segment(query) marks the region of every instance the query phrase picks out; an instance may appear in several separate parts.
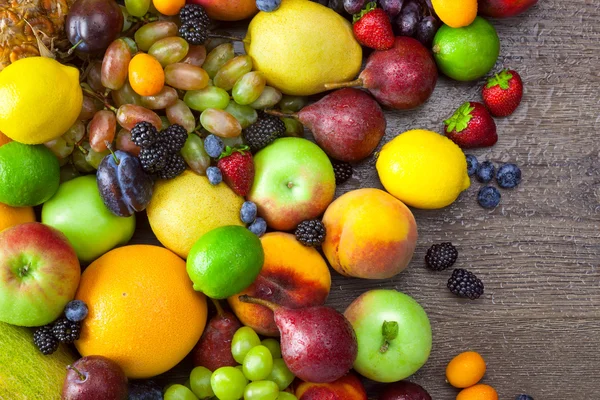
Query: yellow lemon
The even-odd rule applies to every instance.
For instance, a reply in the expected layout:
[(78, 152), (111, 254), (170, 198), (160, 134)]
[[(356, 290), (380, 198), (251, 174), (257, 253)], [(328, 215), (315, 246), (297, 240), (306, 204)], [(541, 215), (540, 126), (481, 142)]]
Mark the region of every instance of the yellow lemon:
[(10, 65), (0, 72), (0, 130), (7, 136), (16, 141), (26, 144), (41, 144), (62, 135), (76, 120), (81, 110), (83, 97), (79, 82), (79, 71), (75, 68), (63, 65), (57, 61), (46, 57), (31, 57), (18, 60)]
[(399, 135), (383, 147), (379, 155), (376, 166), (381, 181), (388, 192), (408, 205), (418, 208), (427, 209), (436, 209), (445, 207), (453, 203), (461, 192), (470, 186), (465, 155), (457, 145), (447, 138), (434, 132), (425, 130), (410, 130)]

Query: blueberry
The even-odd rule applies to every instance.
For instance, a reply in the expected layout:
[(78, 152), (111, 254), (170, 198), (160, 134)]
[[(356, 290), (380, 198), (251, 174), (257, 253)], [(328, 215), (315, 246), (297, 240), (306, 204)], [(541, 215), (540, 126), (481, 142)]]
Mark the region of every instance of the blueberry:
[(522, 395), (518, 395), (515, 400), (534, 400), (533, 397), (530, 396), (525, 394), (520, 394)]
[(221, 138), (211, 134), (212, 135), (207, 136), (204, 142), (204, 147), (206, 152), (210, 157), (214, 158), (218, 158), (222, 153), (224, 148), (224, 144)]
[(271, 12), (277, 10), (281, 4), (281, 0), (256, 0), (256, 4), (257, 8), (261, 11), (267, 12)]
[(479, 163), (477, 159), (474, 155), (466, 155), (468, 174), (470, 176), (474, 175), (477, 171), (479, 167)]
[(88, 308), (85, 302), (78, 300), (71, 300), (66, 306), (64, 312), (67, 319), (74, 322), (78, 322), (84, 320), (88, 314)]
[(501, 188), (513, 188), (517, 186), (521, 181), (521, 171), (515, 164), (509, 163), (510, 164), (505, 164), (500, 167), (497, 172), (496, 177), (498, 184)]
[(492, 209), (496, 207), (500, 203), (501, 195), (499, 191), (494, 187), (488, 186), (484, 186), (479, 190), (478, 197), (478, 202), (481, 207), (488, 209)]
[(478, 165), (480, 166), (478, 167), (476, 174), (477, 180), (483, 183), (487, 183), (489, 182), (493, 179), (495, 172), (495, 168), (493, 164), (489, 161), (485, 161)]
[(258, 217), (260, 218), (256, 218), (256, 219), (248, 228), (250, 231), (260, 237), (266, 232), (267, 226), (266, 221), (262, 218)]
[(212, 166), (207, 168), (206, 173), (207, 176), (209, 181), (212, 185), (217, 185), (222, 182), (222, 174), (219, 168), (217, 167)]
[(129, 394), (128, 400), (162, 400), (163, 398), (161, 387), (152, 381), (136, 381), (130, 380), (128, 385), (129, 387)]
[(240, 217), (243, 223), (249, 224), (253, 222), (256, 218), (257, 214), (257, 208), (256, 204), (250, 201), (245, 201), (242, 206), (240, 212)]

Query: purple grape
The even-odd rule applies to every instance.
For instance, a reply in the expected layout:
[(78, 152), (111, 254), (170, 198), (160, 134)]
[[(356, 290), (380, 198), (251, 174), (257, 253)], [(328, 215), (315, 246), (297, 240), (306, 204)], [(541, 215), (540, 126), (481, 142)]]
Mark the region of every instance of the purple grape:
[(419, 22), (419, 15), (413, 10), (406, 11), (404, 9), (395, 21), (393, 27), (396, 34), (400, 36), (407, 36), (411, 37), (415, 34), (418, 22)]
[(431, 16), (427, 16), (422, 19), (417, 25), (415, 36), (415, 38), (421, 42), (427, 48), (431, 47), (434, 38), (439, 28), (439, 22), (435, 17)]
[(400, 13), (403, 6), (404, 0), (379, 0), (379, 2), (381, 6), (388, 15), (392, 18), (396, 16)]
[(350, 14), (355, 14), (361, 11), (362, 9), (365, 5), (367, 1), (368, 0), (344, 0), (343, 2), (345, 10)]
[(418, 15), (422, 15), (422, 7), (420, 2), (414, 0), (410, 0), (403, 6), (402, 10), (402, 14), (407, 13), (411, 11), (415, 12)]
[(329, 0), (328, 3), (328, 7), (340, 14), (345, 13), (344, 3), (343, 0)]

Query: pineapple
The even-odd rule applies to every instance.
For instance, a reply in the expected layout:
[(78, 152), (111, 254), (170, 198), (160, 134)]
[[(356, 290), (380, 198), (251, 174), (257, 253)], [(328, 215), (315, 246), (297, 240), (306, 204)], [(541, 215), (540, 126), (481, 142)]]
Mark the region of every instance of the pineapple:
[(38, 43), (38, 39), (42, 41), (45, 47), (49, 49), (63, 48), (70, 45), (64, 34), (64, 25), (68, 10), (75, 0), (0, 0), (0, 70), (17, 60), (22, 58), (41, 55)]

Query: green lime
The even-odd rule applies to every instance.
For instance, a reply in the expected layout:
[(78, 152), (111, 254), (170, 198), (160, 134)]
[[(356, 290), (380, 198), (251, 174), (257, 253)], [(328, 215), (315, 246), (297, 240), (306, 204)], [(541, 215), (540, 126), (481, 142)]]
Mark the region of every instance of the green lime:
[(244, 227), (238, 226), (224, 226), (212, 230), (200, 237), (191, 250), (187, 259), (187, 272), (193, 282), (194, 290), (202, 292), (209, 297), (216, 299), (224, 299), (242, 291), (252, 284), (261, 271), (264, 261), (264, 252), (260, 241), (257, 236)]
[(487, 20), (477, 16), (475, 20), (471, 25), (460, 28), (454, 28), (444, 25), (438, 30), (433, 42), (434, 57), (439, 68), (446, 76), (459, 81), (471, 81), (485, 76), (494, 66), (499, 55), (500, 43), (496, 30)]
[(14, 207), (35, 206), (43, 203), (53, 196), (57, 190), (60, 182), (60, 168), (58, 160), (54, 154), (43, 145), (28, 145), (13, 141), (0, 147), (0, 202)]

